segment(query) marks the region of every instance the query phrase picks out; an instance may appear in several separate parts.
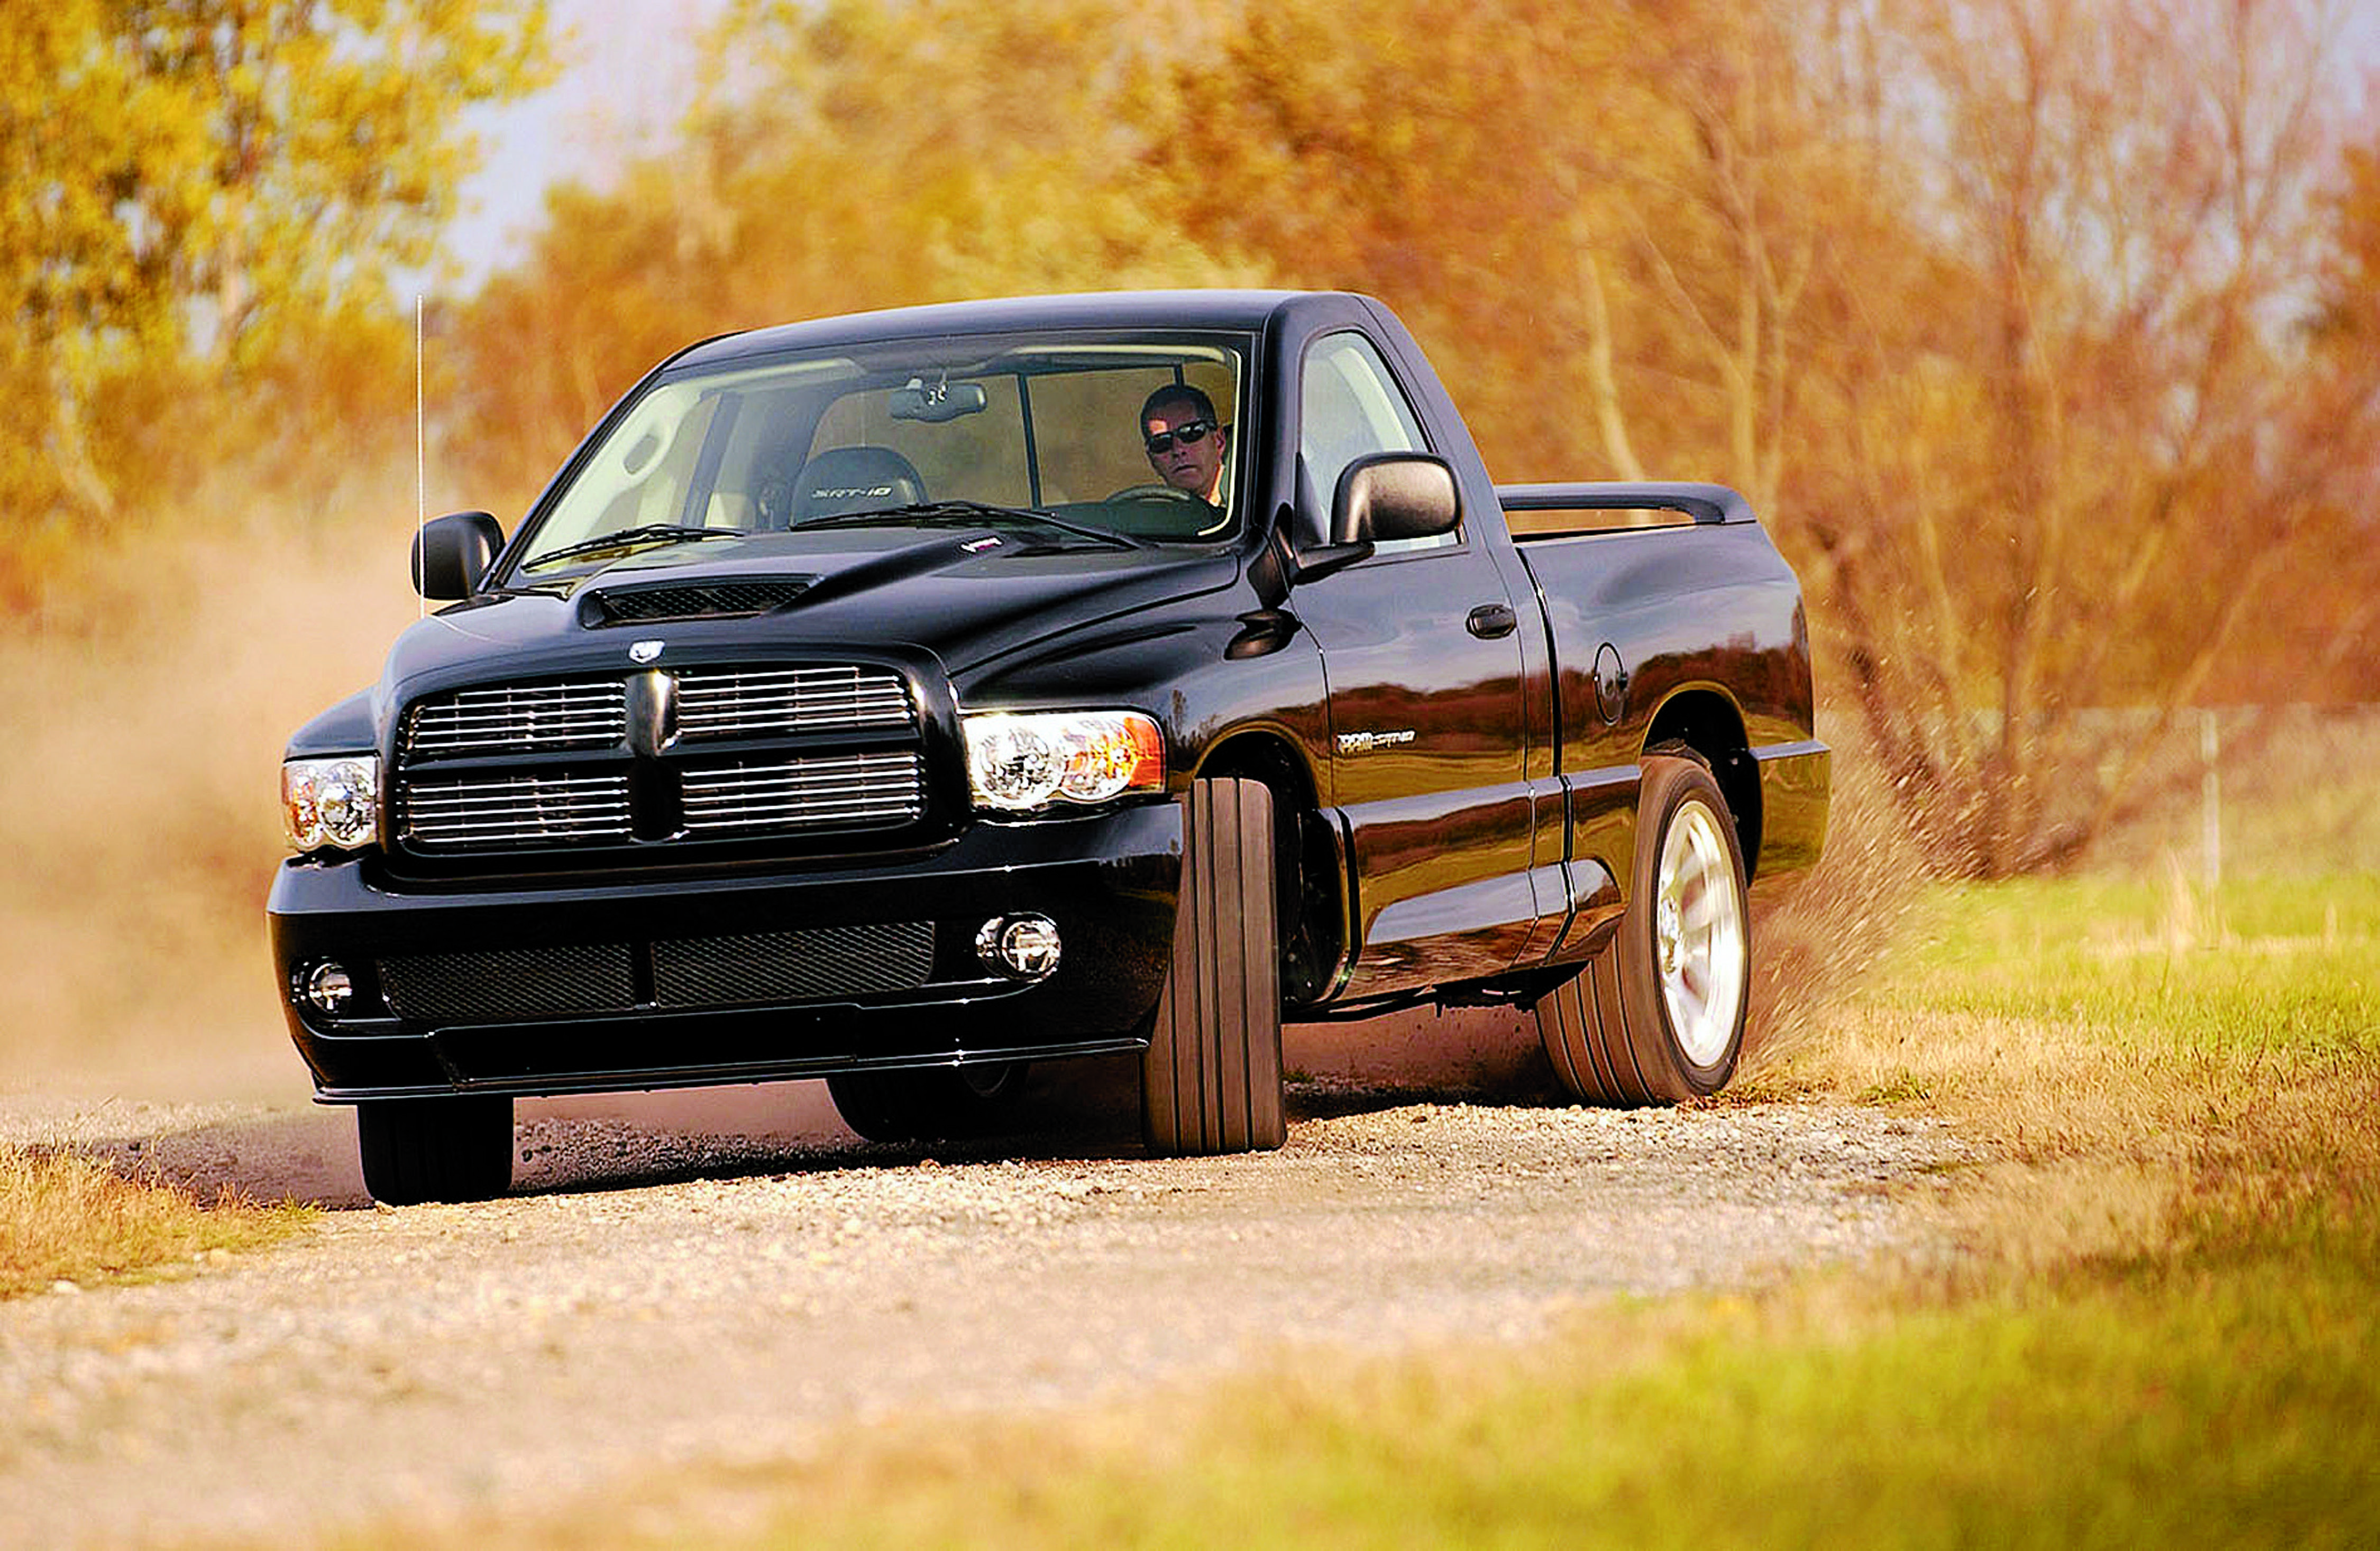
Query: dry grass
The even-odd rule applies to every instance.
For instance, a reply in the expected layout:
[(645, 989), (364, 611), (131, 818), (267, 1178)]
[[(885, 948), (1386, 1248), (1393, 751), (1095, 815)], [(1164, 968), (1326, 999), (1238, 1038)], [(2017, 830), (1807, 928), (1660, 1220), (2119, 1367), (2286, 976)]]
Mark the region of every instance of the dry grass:
[(227, 1190), (206, 1205), (186, 1191), (159, 1181), (128, 1180), (101, 1162), (74, 1154), (0, 1145), (0, 1300), (44, 1290), (62, 1281), (79, 1285), (158, 1274), (274, 1243), (312, 1219), (311, 1210), (294, 1206), (261, 1206)]
[(1947, 1117), (1999, 1159), (1959, 1190), (1965, 1266), (2031, 1275), (2099, 1255), (2169, 1256), (2203, 1241), (2214, 1221), (2227, 1233), (2261, 1231), (2316, 1211), (2365, 1209), (2380, 1174), (2380, 883), (2367, 878), (2306, 889), (2272, 883), (2208, 895), (2171, 871), (2160, 885), (2017, 884), (1937, 897), (1914, 915), (1898, 978), (1881, 977), (1832, 1009), (1821, 1031), (1777, 1054), (1755, 1080), (1759, 1094), (1910, 1107)]

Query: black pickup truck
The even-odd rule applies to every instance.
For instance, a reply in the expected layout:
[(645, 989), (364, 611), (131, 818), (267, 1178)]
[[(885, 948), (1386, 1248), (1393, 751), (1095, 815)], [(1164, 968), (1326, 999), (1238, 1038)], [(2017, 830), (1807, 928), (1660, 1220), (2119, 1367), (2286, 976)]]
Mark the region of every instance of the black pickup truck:
[(1673, 1102), (1718, 1090), (1735, 1069), (1750, 987), (1749, 891), (1809, 868), (1826, 830), (1830, 756), (1814, 737), (1810, 653), (1797, 581), (1738, 494), (1716, 485), (1496, 485), (1419, 347), (1379, 302), (1347, 294), (1186, 292), (985, 301), (829, 319), (705, 341), (658, 366), (595, 427), (508, 540), (484, 512), (429, 522), (415, 542), (414, 583), (444, 606), (397, 639), (381, 679), (295, 734), (281, 776), (290, 843), (268, 907), (288, 1026), (324, 1101), (356, 1104), (367, 1185), (385, 1202), (481, 1198), (507, 1188), (515, 1097), (822, 1077), (853, 1129), (881, 1140), (948, 1135), (993, 1124), (1032, 1061), (1141, 1051), (1144, 1139), (1156, 1155), (1269, 1149), (1283, 1141), (1280, 1025), (1433, 1002), (1530, 1006), (1560, 1080), (1596, 1102)]

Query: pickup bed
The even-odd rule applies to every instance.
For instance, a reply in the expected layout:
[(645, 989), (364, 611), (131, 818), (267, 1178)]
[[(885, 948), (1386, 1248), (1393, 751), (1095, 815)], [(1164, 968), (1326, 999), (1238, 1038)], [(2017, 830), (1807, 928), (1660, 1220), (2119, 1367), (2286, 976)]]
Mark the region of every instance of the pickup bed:
[(1750, 894), (1811, 866), (1825, 835), (1830, 757), (1814, 736), (1808, 639), (1795, 577), (1734, 491), (1691, 484), (1494, 486), (1434, 370), (1387, 308), (1351, 294), (1181, 292), (985, 301), (829, 319), (705, 341), (655, 368), (595, 427), (508, 539), (484, 512), (438, 518), (415, 541), (414, 583), (443, 606), (394, 643), (382, 678), (294, 734), (281, 778), (290, 844), (268, 906), (288, 1025), (323, 1101), (356, 1104), (367, 1185), (382, 1200), (473, 1199), (506, 1189), (515, 1097), (821, 1076), (856, 1131), (888, 1141), (992, 1128), (1031, 1062), (1140, 1051), (1145, 1142), (1159, 1155), (1266, 1149), (1282, 1142), (1281, 1022), (1365, 1016), (1422, 1001), (1529, 1007), (1561, 1081), (1601, 1103), (1675, 1102), (1718, 1090), (1734, 1072), (1751, 982)]

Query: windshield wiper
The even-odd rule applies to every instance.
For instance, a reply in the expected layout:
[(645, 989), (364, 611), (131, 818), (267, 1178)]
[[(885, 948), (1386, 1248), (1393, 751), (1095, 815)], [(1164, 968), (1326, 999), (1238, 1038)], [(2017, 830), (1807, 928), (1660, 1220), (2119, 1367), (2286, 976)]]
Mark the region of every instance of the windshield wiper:
[(922, 502), (896, 507), (828, 515), (791, 524), (791, 530), (847, 526), (892, 525), (946, 526), (975, 526), (989, 522), (1030, 522), (1112, 546), (1132, 549), (1147, 548), (1143, 540), (1117, 531), (1075, 522), (1038, 509), (1013, 507), (961, 500)]
[(567, 545), (524, 563), (523, 569), (534, 568), (576, 556), (638, 544), (684, 542), (715, 539), (747, 539), (752, 533), (741, 529), (703, 527), (681, 525), (653, 524), (625, 528)]

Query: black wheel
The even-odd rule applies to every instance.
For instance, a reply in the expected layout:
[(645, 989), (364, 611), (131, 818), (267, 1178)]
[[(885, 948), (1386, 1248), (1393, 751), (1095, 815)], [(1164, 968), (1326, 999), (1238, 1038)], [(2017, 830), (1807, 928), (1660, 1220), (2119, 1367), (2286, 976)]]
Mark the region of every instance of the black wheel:
[(1272, 793), (1260, 782), (1220, 778), (1195, 782), (1188, 799), (1180, 899), (1171, 970), (1159, 1001), (1143, 1070), (1143, 1137), (1152, 1156), (1191, 1156), (1279, 1148), (1285, 1138), (1281, 1074), (1275, 836)]
[(1614, 938), (1573, 978), (1541, 998), (1535, 1010), (1540, 1036), (1558, 1077), (1571, 1092), (1590, 1102), (1621, 1105), (1678, 1102), (1716, 1093), (1732, 1077), (1741, 1050), (1749, 996), (1750, 935), (1742, 847), (1725, 799), (1707, 766), (1697, 757), (1685, 753), (1651, 756), (1645, 761), (1631, 897)]
[(358, 1105), (357, 1114), (360, 1157), (366, 1188), (376, 1200), (392, 1206), (486, 1200), (504, 1194), (510, 1185), (514, 1105), (509, 1097), (471, 1097), (377, 1101)]
[(826, 1084), (839, 1114), (851, 1130), (868, 1141), (890, 1143), (970, 1137), (999, 1132), (1017, 1109), (1029, 1063), (1017, 1061), (929, 1069), (847, 1072), (828, 1077)]

